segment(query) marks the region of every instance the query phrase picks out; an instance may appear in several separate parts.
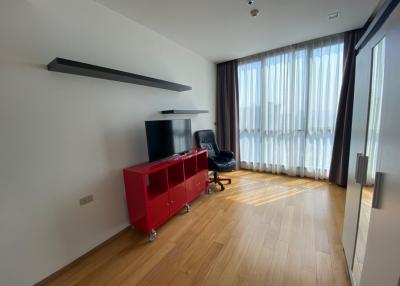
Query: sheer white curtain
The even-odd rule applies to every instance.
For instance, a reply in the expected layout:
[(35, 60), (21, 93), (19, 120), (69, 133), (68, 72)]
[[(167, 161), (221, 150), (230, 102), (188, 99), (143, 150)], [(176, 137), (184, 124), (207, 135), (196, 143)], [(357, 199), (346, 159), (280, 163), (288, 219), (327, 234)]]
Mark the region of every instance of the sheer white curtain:
[(239, 90), (240, 148), (241, 166), (245, 168), (292, 175), (309, 176), (316, 178), (327, 178), (330, 164), (336, 116), (342, 77), (343, 53), (343, 36), (336, 36), (300, 45), (293, 46), (240, 60), (238, 68)]

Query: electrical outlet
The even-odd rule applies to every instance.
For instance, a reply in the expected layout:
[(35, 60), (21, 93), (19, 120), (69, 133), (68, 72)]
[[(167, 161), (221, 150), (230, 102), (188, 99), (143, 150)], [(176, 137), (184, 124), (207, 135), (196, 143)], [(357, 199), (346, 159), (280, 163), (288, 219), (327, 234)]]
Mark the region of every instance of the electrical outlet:
[(80, 199), (80, 205), (84, 205), (89, 203), (93, 201), (94, 200), (93, 195), (89, 195), (87, 196), (86, 196)]

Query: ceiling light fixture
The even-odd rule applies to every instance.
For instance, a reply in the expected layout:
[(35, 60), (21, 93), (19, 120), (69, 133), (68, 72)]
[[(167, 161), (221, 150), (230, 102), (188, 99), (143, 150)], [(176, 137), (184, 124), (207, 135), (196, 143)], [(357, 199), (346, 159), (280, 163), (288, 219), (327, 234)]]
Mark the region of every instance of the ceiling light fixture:
[(251, 16), (254, 17), (258, 16), (259, 14), (259, 10), (258, 9), (254, 9), (250, 11)]
[(248, 5), (253, 5), (255, 2), (255, 0), (248, 0)]

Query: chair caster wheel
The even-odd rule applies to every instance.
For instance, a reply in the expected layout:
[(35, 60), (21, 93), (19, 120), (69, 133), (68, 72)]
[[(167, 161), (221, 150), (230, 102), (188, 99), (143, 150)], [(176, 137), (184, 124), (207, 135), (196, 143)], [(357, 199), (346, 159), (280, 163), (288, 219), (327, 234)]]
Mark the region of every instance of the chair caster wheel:
[(206, 194), (209, 195), (212, 193), (212, 190), (209, 186), (206, 190)]
[(187, 203), (186, 206), (186, 211), (187, 213), (191, 212), (192, 208), (190, 204)]
[(152, 229), (150, 234), (149, 237), (149, 241), (152, 242), (152, 241), (156, 240), (157, 236), (157, 232), (153, 229)]

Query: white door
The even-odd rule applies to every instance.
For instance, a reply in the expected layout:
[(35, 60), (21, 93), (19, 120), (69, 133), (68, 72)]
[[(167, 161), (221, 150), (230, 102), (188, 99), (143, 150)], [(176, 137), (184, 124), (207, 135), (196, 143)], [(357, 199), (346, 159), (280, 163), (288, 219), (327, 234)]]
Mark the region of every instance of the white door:
[(371, 39), (364, 49), (368, 49), (372, 50), (372, 59), (368, 115), (365, 151), (365, 155), (362, 167), (362, 188), (360, 202), (357, 236), (356, 237), (356, 245), (353, 265), (352, 270), (354, 285), (360, 285), (361, 278), (365, 257), (368, 233), (370, 222), (370, 217), (373, 200), (373, 193), (375, 182), (380, 180), (376, 176), (376, 169), (381, 156), (379, 156), (381, 147), (380, 142), (380, 132), (382, 113), (383, 91), (385, 63), (385, 46), (386, 40), (380, 31)]
[(394, 11), (381, 29), (385, 40), (385, 67), (380, 136), (380, 159), (377, 165), (376, 171), (382, 174), (381, 184), (376, 183), (374, 193), (377, 204), (372, 208), (364, 262), (361, 278), (361, 286), (394, 286), (399, 285), (400, 267), (400, 7), (398, 6)]

